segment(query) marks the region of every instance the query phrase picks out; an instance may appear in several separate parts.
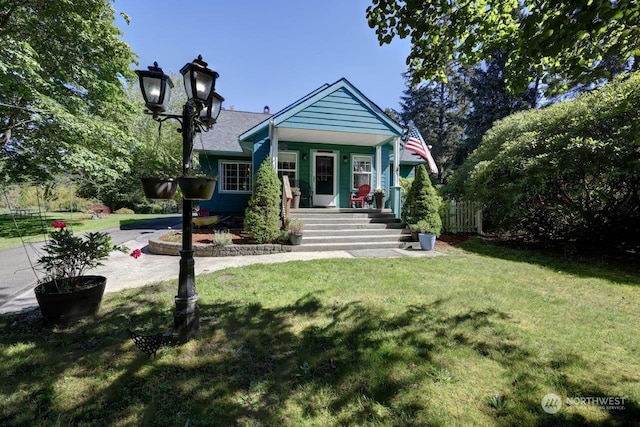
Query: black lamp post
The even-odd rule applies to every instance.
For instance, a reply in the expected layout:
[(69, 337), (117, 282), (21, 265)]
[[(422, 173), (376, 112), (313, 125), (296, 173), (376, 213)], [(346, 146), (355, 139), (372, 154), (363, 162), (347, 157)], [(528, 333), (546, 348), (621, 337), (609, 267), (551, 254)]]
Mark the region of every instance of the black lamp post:
[[(215, 84), (219, 74), (209, 68), (200, 55), (195, 60), (187, 64), (180, 70), (183, 77), (188, 100), (184, 105), (181, 116), (165, 113), (170, 99), (171, 90), (174, 86), (171, 80), (156, 63), (147, 70), (137, 70), (141, 89), (146, 105), (155, 120), (161, 122), (168, 119), (174, 119), (180, 121), (183, 144), (183, 175), (187, 175), (192, 166), (193, 143), (195, 132), (208, 131), (215, 123), (221, 109), (223, 98), (215, 92)], [(195, 279), (192, 234), (192, 199), (188, 199), (183, 196), (182, 237), (182, 244), (179, 275), (178, 293), (175, 298), (174, 324), (173, 335), (176, 341), (185, 342), (195, 336), (199, 328), (199, 320)]]

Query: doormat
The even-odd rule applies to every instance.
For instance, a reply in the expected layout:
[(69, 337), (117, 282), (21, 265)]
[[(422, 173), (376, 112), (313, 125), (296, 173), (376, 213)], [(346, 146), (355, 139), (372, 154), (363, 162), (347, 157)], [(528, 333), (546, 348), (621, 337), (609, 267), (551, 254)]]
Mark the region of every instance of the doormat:
[(393, 249), (363, 249), (361, 250), (356, 250), (348, 251), (348, 253), (355, 257), (398, 257), (405, 256), (401, 253)]

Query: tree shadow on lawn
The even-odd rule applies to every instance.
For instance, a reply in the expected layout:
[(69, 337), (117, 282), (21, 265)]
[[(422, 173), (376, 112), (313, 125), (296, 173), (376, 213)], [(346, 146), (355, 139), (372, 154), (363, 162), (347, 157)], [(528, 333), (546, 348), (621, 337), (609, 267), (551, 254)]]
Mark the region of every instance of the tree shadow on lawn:
[(52, 222), (58, 220), (65, 221), (70, 227), (81, 225), (81, 220), (72, 221), (62, 216), (58, 218), (47, 217), (36, 215), (28, 217), (14, 217), (7, 215), (2, 215), (0, 218), (0, 238), (13, 238), (22, 237), (24, 238), (36, 236), (44, 237), (47, 233)]
[(593, 252), (574, 252), (552, 247), (545, 249), (528, 248), (511, 242), (500, 242), (479, 238), (473, 238), (459, 243), (456, 247), (480, 255), (512, 261), (538, 265), (544, 267), (582, 277), (590, 277), (603, 279), (617, 283), (636, 286), (640, 285), (640, 263), (634, 262), (611, 255)]
[[(84, 322), (75, 327), (53, 331), (42, 328), (37, 316), (22, 315), (2, 318), (0, 362), (5, 368), (0, 374), (0, 425), (131, 425), (178, 426), (190, 419), (191, 425), (298, 425), (304, 418), (310, 423), (327, 421), (342, 425), (445, 425), (457, 418), (434, 406), (444, 398), (454, 407), (465, 405), (483, 419), (502, 425), (589, 425), (588, 421), (579, 414), (563, 411), (554, 415), (545, 414), (540, 405), (544, 380), (551, 375), (559, 388), (580, 396), (603, 396), (607, 395), (594, 384), (577, 384), (569, 380), (564, 370), (581, 361), (579, 355), (562, 356), (543, 362), (520, 341), (508, 314), (493, 310), (463, 310), (452, 316), (446, 309), (447, 301), (437, 300), (429, 304), (406, 307), (402, 312), (391, 314), (364, 302), (343, 303), (322, 301), (322, 295), (309, 294), (290, 305), (270, 308), (257, 303), (230, 301), (200, 304), (202, 324), (198, 337), (184, 346), (161, 349), (158, 359), (149, 359), (132, 345), (125, 330), (128, 325), (139, 331), (160, 332), (172, 323), (171, 307), (153, 296), (166, 288), (147, 287), (127, 293), (126, 303), (108, 304), (98, 319)], [(498, 364), (506, 372), (500, 375), (508, 405), (503, 408), (492, 408), (446, 396), (452, 384), (465, 382), (464, 372), (453, 376), (447, 363), (437, 362), (449, 351)], [(640, 421), (640, 411), (634, 402), (626, 401), (627, 411), (609, 411), (601, 425), (615, 425)], [(66, 380), (82, 378), (74, 399), (62, 407), (58, 397), (67, 392)], [(477, 401), (488, 401), (490, 396), (481, 396)], [(518, 386), (508, 385), (515, 378)]]
[(120, 221), (120, 230), (126, 230), (150, 229), (159, 230), (167, 230), (170, 228), (180, 227), (182, 223), (182, 217), (178, 214), (173, 216), (164, 216), (156, 218), (141, 220), (137, 220), (133, 219)]

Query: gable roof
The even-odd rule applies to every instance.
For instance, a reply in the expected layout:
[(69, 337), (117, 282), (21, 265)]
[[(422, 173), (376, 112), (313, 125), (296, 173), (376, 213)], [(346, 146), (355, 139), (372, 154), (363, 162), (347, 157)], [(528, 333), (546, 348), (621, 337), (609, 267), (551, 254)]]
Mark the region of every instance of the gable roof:
[(245, 154), (242, 149), (238, 141), (238, 136), (262, 122), (269, 119), (272, 115), (264, 113), (257, 113), (222, 109), (215, 125), (207, 132), (197, 134), (194, 143), (194, 150), (202, 152), (210, 152), (234, 154)]
[(333, 142), (329, 139), (342, 139), (356, 145), (374, 145), (389, 141), (394, 137), (403, 135), (403, 128), (391, 118), (385, 114), (383, 110), (365, 96), (346, 79), (343, 78), (330, 85), (323, 85), (277, 113), (272, 117), (241, 134), (239, 138), (240, 142), (252, 141), (257, 135), (264, 135), (270, 121), (279, 129), (279, 140), (293, 140), (303, 142)]

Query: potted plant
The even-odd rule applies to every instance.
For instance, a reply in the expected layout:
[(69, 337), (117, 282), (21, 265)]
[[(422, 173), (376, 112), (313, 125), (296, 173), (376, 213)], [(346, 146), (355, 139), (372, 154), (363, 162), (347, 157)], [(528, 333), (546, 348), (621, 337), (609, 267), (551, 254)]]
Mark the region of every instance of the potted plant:
[(141, 183), (146, 198), (153, 199), (160, 199), (169, 200), (173, 199), (177, 189), (178, 183), (175, 177), (181, 173), (180, 164), (161, 147), (157, 147), (157, 150), (144, 152), (143, 163), (140, 168), (141, 172)]
[(141, 181), (145, 197), (152, 199), (162, 199), (169, 200), (173, 199), (176, 191), (178, 182), (175, 178), (167, 177), (166, 178), (160, 177), (152, 177), (142, 176)]
[(199, 171), (189, 175), (185, 175), (178, 178), (178, 183), (182, 191), (184, 199), (197, 200), (208, 200), (212, 198), (217, 180), (217, 177), (211, 177)]
[(90, 232), (83, 236), (74, 236), (63, 221), (55, 221), (51, 224), (55, 230), (51, 233), (50, 238), (43, 248), (44, 254), (38, 259), (38, 263), (43, 267), (47, 274), (45, 279), (34, 289), (41, 312), (45, 320), (56, 323), (69, 321), (85, 316), (94, 315), (98, 312), (106, 284), (106, 276), (84, 275), (87, 271), (101, 265), (103, 260), (107, 258), (112, 250), (118, 250), (127, 251), (124, 247), (112, 245), (109, 234), (102, 232)]
[(385, 193), (384, 189), (380, 188), (377, 188), (374, 193), (374, 197), (377, 210), (378, 209), (384, 209), (385, 203)]
[[(417, 167), (416, 174), (404, 204), (402, 215), (404, 222), (410, 224), (410, 230), (418, 232), (418, 240), (426, 242), (424, 246), (420, 243), (423, 250), (432, 250), (435, 243), (435, 237), (440, 234), (442, 227), (442, 221), (440, 217), (439, 210), (442, 200), (433, 187), (426, 171), (425, 166), (421, 164)], [(426, 234), (431, 235), (419, 237)]]
[(418, 241), (419, 241), (421, 249), (428, 251), (433, 250), (437, 237), (441, 231), (441, 226), (439, 227), (433, 225), (426, 220), (421, 220), (417, 222), (419, 223), (409, 225), (412, 232), (417, 232)]
[(291, 219), (288, 224), (289, 239), (292, 245), (300, 245), (302, 242), (304, 227), (304, 221), (297, 219)]

